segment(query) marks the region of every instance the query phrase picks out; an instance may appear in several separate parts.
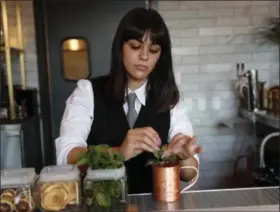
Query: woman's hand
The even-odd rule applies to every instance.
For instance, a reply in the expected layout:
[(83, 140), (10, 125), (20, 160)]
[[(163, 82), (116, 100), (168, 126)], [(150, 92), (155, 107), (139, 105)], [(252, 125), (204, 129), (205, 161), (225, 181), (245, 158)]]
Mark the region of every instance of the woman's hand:
[(173, 138), (168, 146), (168, 149), (163, 153), (163, 157), (166, 157), (172, 154), (176, 155), (182, 160), (188, 159), (198, 153), (201, 153), (203, 148), (195, 144), (195, 139), (194, 137), (190, 137), (182, 134), (178, 134)]
[(158, 134), (153, 128), (149, 127), (144, 127), (146, 128), (137, 128), (129, 130), (126, 137), (124, 141), (120, 147), (120, 151), (124, 156), (126, 161), (132, 158), (145, 151), (150, 152), (158, 151), (161, 143), (160, 138)]

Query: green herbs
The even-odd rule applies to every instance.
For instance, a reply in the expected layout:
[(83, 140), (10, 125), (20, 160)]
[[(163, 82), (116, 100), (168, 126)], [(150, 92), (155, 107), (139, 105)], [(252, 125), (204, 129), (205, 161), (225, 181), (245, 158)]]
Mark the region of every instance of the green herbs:
[(89, 169), (95, 170), (96, 169), (115, 169), (120, 168), (123, 166), (124, 158), (119, 152), (115, 151), (114, 151), (107, 145), (98, 145), (94, 146), (89, 146), (88, 148), (88, 152), (84, 153), (81, 153), (80, 158), (76, 165), (78, 166), (86, 164), (88, 165)]
[(118, 200), (121, 196), (121, 186), (122, 188), (121, 180), (115, 180), (117, 181), (111, 180), (105, 180), (95, 181), (87, 180), (85, 184), (85, 201), (87, 206), (100, 207), (105, 208), (109, 208), (114, 200)]
[(153, 154), (155, 158), (148, 161), (146, 165), (151, 165), (162, 166), (166, 166), (176, 164), (178, 161), (178, 157), (174, 155), (171, 155), (167, 157), (162, 157), (163, 154), (166, 149), (167, 151), (167, 145), (163, 145), (160, 150), (153, 153)]
[[(105, 208), (109, 208), (112, 204), (112, 201), (117, 199), (121, 197), (122, 190), (122, 179), (116, 180), (91, 180), (89, 179), (85, 181), (84, 189), (85, 187), (85, 194), (86, 204), (89, 206), (96, 206)], [(99, 145), (95, 146), (89, 146), (88, 152), (80, 154), (80, 159), (77, 163), (78, 166), (87, 164), (90, 171), (91, 170), (99, 170), (118, 169), (124, 166), (124, 157), (118, 152), (113, 150), (109, 146), (105, 145)]]

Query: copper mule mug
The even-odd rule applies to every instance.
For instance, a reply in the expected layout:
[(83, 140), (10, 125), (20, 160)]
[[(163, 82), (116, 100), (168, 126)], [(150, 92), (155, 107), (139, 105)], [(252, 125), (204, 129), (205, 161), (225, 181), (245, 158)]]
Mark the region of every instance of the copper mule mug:
[[(182, 167), (178, 164), (179, 165), (162, 166), (158, 166), (156, 165), (152, 166), (153, 178), (153, 191), (154, 197), (157, 201), (166, 202), (172, 202), (176, 201), (180, 199), (180, 193), (184, 191), (191, 187), (197, 181), (198, 177), (198, 171), (195, 167), (191, 166), (182, 166)], [(186, 169), (184, 168), (189, 168), (194, 169), (197, 173), (196, 177), (192, 180), (191, 184), (185, 188), (181, 191), (180, 186), (180, 173), (181, 169)]]

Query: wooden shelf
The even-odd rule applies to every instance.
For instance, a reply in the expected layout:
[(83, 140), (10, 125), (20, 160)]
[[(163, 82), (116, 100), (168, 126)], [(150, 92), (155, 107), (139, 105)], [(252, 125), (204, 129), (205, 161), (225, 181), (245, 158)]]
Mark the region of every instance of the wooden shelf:
[(20, 119), (12, 119), (14, 120), (8, 119), (0, 119), (0, 125), (14, 125), (21, 124), (28, 121), (29, 119), (30, 121), (30, 117), (26, 117), (28, 118)]
[[(9, 50), (10, 48), (11, 54), (17, 54), (22, 53), (25, 51), (22, 49), (14, 47), (10, 47)], [(0, 49), (1, 54), (5, 54), (5, 47), (1, 46)]]

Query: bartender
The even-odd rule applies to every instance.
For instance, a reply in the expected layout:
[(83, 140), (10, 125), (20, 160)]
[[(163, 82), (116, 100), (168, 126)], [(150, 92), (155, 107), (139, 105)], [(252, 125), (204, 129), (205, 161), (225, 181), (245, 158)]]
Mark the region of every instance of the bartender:
[[(144, 165), (151, 156), (151, 153), (158, 150), (162, 145), (169, 144), (164, 156), (175, 154), (181, 159), (180, 164), (198, 167), (198, 159), (197, 154), (201, 152), (202, 148), (194, 143), (193, 130), (187, 112), (187, 107), (180, 95), (176, 84), (173, 70), (170, 38), (168, 29), (163, 19), (158, 12), (152, 9), (136, 8), (130, 11), (122, 18), (113, 40), (112, 48), (110, 74), (87, 80), (78, 80), (76, 88), (67, 100), (63, 117), (61, 122), (60, 135), (55, 142), (56, 146), (57, 164), (76, 164), (80, 152), (86, 152), (89, 145), (107, 144), (124, 154), (128, 181), (129, 193), (147, 193), (152, 192), (152, 169)], [(182, 171), (182, 181), (190, 181), (196, 177), (196, 172), (187, 169)]]

